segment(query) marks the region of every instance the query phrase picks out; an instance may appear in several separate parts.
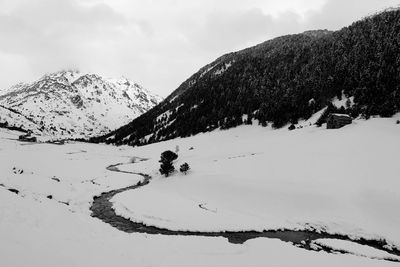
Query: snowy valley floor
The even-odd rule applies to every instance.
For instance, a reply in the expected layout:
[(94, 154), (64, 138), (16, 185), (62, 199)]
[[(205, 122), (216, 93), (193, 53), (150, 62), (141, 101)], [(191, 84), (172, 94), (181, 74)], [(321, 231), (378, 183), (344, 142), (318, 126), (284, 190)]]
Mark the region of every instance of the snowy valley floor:
[[(91, 216), (90, 208), (93, 197), (105, 192), (135, 184), (144, 178), (128, 172), (146, 173), (152, 176), (151, 182), (146, 186), (116, 194), (112, 199), (116, 213), (133, 221), (172, 230), (207, 231), (205, 232), (286, 229), (319, 229), (327, 232), (348, 235), (354, 238), (385, 239), (394, 247), (400, 247), (400, 214), (399, 174), (400, 128), (393, 119), (358, 120), (354, 124), (338, 130), (328, 130), (312, 126), (290, 132), (286, 129), (276, 130), (254, 126), (243, 126), (227, 131), (217, 131), (188, 138), (178, 139), (137, 148), (76, 143), (63, 145), (37, 144), (18, 142), (16, 132), (0, 130), (0, 252), (1, 266), (152, 266), (264, 266), (270, 264), (274, 266), (387, 266), (399, 266), (399, 263), (374, 259), (388, 256), (387, 252), (341, 240), (321, 239), (314, 243), (353, 254), (331, 254), (305, 250), (275, 239), (260, 238), (249, 240), (242, 244), (232, 244), (222, 237), (164, 236), (122, 232)], [(161, 177), (158, 172), (160, 153), (167, 149), (174, 150), (179, 146), (179, 157), (175, 166), (187, 161), (192, 168), (187, 175), (176, 173), (168, 178)], [(107, 166), (123, 162), (118, 168), (126, 173), (107, 170)], [(135, 157), (148, 158), (147, 161), (131, 163)]]

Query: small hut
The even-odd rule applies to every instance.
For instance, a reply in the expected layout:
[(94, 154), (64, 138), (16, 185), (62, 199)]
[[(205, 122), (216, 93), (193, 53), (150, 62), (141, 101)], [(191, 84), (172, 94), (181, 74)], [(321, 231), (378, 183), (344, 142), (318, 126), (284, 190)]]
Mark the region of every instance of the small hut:
[(336, 129), (340, 128), (344, 126), (352, 123), (352, 119), (349, 115), (345, 114), (341, 114), (333, 113), (331, 115), (330, 113), (327, 119), (327, 129)]

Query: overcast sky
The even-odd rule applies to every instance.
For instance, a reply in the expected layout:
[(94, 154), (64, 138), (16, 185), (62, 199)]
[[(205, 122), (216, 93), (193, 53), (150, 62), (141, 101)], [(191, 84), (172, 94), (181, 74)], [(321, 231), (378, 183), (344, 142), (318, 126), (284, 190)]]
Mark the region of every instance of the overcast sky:
[(0, 90), (21, 81), (32, 81), (39, 78), (45, 73), (66, 69), (76, 69), (93, 72), (109, 77), (125, 76), (134, 80), (162, 96), (166, 96), (179, 86), (182, 82), (204, 65), (225, 53), (241, 49), (281, 35), (313, 29), (324, 29), (337, 30), (364, 16), (391, 6), (398, 6), (400, 0), (226, 0), (36, 0), (0, 0)]

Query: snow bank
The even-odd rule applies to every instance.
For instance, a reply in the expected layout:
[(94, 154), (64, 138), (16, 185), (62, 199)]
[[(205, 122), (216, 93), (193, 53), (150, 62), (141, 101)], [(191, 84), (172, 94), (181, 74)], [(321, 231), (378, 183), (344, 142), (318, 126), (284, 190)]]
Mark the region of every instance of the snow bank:
[[(150, 185), (140, 188), (127, 197), (132, 201), (141, 190), (150, 194), (140, 200), (140, 205), (146, 208), (156, 205), (160, 208), (146, 214), (157, 216), (162, 219), (168, 218), (160, 211), (171, 202), (163, 203), (163, 195), (173, 201), (174, 207), (170, 207), (170, 211), (178, 210), (195, 220), (205, 213), (222, 212), (228, 218), (240, 217), (252, 226), (257, 222), (257, 211), (265, 226), (267, 214), (260, 208), (266, 205), (265, 210), (269, 210), (274, 204), (286, 209), (285, 195), (298, 195), (300, 203), (308, 185), (300, 186), (304, 179), (295, 182), (283, 179), (287, 174), (286, 169), (274, 169), (274, 158), (290, 160), (294, 158), (276, 153), (270, 156), (271, 162), (265, 162), (265, 146), (273, 149), (270, 130), (254, 127), (247, 127), (223, 132), (217, 132), (186, 139), (181, 139), (141, 148), (120, 147), (74, 143), (61, 146), (46, 144), (30, 144), (16, 141), (19, 132), (0, 130), (0, 183), (6, 187), (0, 186), (0, 266), (14, 267), (21, 266), (39, 266), (43, 267), (64, 266), (195, 266), (263, 266), (267, 265), (280, 266), (398, 266), (397, 263), (373, 260), (352, 255), (337, 255), (303, 250), (281, 241), (262, 238), (247, 241), (244, 245), (229, 244), (224, 238), (130, 234), (121, 232), (99, 220), (90, 217), (88, 208), (92, 197), (102, 192), (136, 183), (141, 177), (135, 175), (111, 172), (104, 169), (108, 166), (120, 162), (129, 163), (118, 167), (127, 171), (142, 171), (153, 174), (154, 180)], [(180, 162), (187, 161), (193, 169), (187, 176), (178, 175), (165, 179), (156, 175), (159, 154), (165, 149), (174, 149), (176, 144), (180, 144)], [(385, 175), (378, 183), (374, 180), (366, 183), (369, 189), (374, 182), (378, 190), (395, 186)], [(267, 197), (260, 196), (272, 194), (279, 182), (272, 177), (280, 178), (287, 191)], [(148, 161), (130, 164), (132, 156), (152, 158)], [(264, 175), (247, 168), (256, 166), (263, 162)], [(380, 137), (389, 140), (391, 128), (383, 128)], [(261, 157), (262, 161), (256, 161), (255, 166), (245, 161), (247, 157)], [(378, 212), (386, 214), (387, 210), (378, 211), (378, 204), (367, 211), (374, 215)], [(10, 186), (21, 192), (17, 195), (7, 190)], [(254, 141), (257, 135), (264, 142), (257, 146)], [(308, 133), (311, 140), (322, 132)], [(71, 201), (69, 206), (58, 203), (66, 200)], [(224, 220), (219, 226), (228, 227), (228, 221)], [(308, 212), (318, 217), (318, 210)], [(128, 203), (132, 214), (134, 211), (132, 203)], [(300, 167), (293, 163), (290, 168), (295, 169)], [(390, 224), (381, 222), (382, 229)], [(52, 194), (54, 199), (48, 199), (46, 194)], [(390, 209), (396, 210), (397, 201)], [(180, 219), (173, 213), (171, 219)], [(25, 172), (13, 171), (14, 167)], [(382, 150), (391, 153), (385, 146)], [(201, 210), (197, 215), (192, 210)], [(289, 140), (285, 145), (293, 145)], [(282, 195), (282, 199), (272, 197)], [(268, 204), (265, 200), (275, 201)], [(239, 172), (228, 178), (233, 172)], [(215, 142), (211, 147), (209, 141)], [(310, 202), (316, 200), (311, 196)], [(196, 206), (199, 202), (203, 208)], [(389, 222), (389, 218), (381, 218)], [(226, 166), (233, 170), (227, 171)]]
[(366, 245), (362, 245), (352, 242), (344, 240), (334, 239), (319, 239), (312, 242), (315, 244), (332, 249), (337, 251), (350, 253), (355, 255), (367, 257), (377, 259), (390, 259), (400, 261), (400, 257), (396, 256), (384, 251), (376, 249)]
[[(395, 123), (395, 119), (372, 119), (367, 121), (357, 120), (351, 125), (335, 130), (327, 130), (323, 128), (311, 127), (290, 131), (286, 129), (276, 130), (252, 126), (244, 126), (226, 131), (217, 131), (188, 138), (172, 140), (134, 149), (138, 156), (151, 158), (145, 164), (144, 173), (150, 173), (154, 178), (150, 184), (139, 189), (125, 192), (115, 196), (112, 200), (117, 213), (138, 222), (174, 230), (210, 231), (239, 230), (257, 230), (286, 228), (293, 229), (316, 229), (358, 237), (371, 238), (384, 238), (398, 245), (400, 244), (400, 217), (396, 211), (400, 209), (399, 181), (400, 166), (398, 162), (398, 151), (400, 151), (400, 127)], [(158, 172), (160, 153), (168, 149), (174, 150), (175, 145), (180, 146), (179, 158), (175, 165), (177, 169), (184, 162), (188, 162), (192, 170), (186, 176), (178, 173), (168, 178), (161, 177)], [(125, 166), (141, 172), (141, 165)]]
[(1, 266), (13, 267), (32, 266), (51, 267), (55, 266), (66, 267), (81, 267), (94, 266), (98, 267), (115, 266), (125, 267), (132, 266), (191, 266), (195, 267), (212, 266), (245, 266), (250, 263), (254, 267), (270, 264), (277, 267), (284, 266), (324, 266), (328, 267), (341, 266), (365, 267), (380, 266), (399, 266), (395, 263), (380, 261), (349, 255), (337, 255), (303, 250), (278, 240), (260, 239), (248, 241), (245, 245), (234, 245), (226, 242), (223, 238), (187, 237), (137, 234), (128, 234), (118, 231), (98, 220), (79, 213), (72, 213), (63, 209), (51, 201), (35, 202), (0, 189), (0, 250)]
[(109, 190), (128, 186), (136, 183), (143, 178), (137, 175), (128, 175), (107, 171), (106, 166), (120, 162), (129, 162), (133, 155), (130, 148), (123, 148), (117, 149), (111, 146), (79, 143), (74, 143), (63, 145), (26, 143), (17, 141), (19, 132), (0, 130), (0, 163), (0, 184), (4, 184), (8, 188), (17, 189), (21, 195), (40, 202), (50, 196), (56, 202), (69, 204), (66, 208), (76, 211), (80, 211), (89, 214), (89, 209), (93, 196)]

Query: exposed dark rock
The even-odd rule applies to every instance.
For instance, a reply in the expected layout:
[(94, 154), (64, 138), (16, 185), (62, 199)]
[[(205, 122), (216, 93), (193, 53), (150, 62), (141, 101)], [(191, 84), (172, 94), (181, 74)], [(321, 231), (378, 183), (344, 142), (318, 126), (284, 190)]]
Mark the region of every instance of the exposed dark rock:
[(19, 194), (19, 190), (11, 188), (10, 188), (7, 190), (16, 194)]

